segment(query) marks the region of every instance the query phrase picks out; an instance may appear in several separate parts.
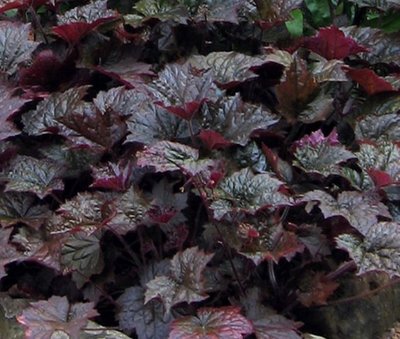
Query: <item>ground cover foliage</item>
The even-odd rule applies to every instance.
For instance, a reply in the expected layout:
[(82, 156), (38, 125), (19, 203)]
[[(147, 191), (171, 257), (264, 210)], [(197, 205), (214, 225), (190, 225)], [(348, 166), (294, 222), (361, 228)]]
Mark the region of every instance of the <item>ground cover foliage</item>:
[(17, 319), (27, 338), (123, 336), (141, 338), (300, 338), (304, 332), (314, 331), (300, 315), (303, 310), (340, 300), (342, 281), (374, 272), (387, 276), (391, 285), (400, 275), (400, 142), (400, 14), (398, 1), (303, 0), (280, 1), (258, 0), (112, 0), (108, 1), (18, 0), (0, 2), (0, 243), (1, 306), (9, 319)]

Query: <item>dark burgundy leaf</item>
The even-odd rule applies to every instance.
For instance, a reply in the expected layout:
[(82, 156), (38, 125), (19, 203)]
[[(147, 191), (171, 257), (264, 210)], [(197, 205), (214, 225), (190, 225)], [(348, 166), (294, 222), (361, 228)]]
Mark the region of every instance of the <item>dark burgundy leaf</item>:
[(349, 68), (345, 71), (350, 75), (351, 79), (355, 81), (366, 91), (368, 95), (372, 95), (384, 92), (391, 92), (396, 91), (391, 84), (381, 77), (378, 76), (373, 70), (367, 69), (353, 69)]
[(210, 130), (202, 129), (198, 136), (207, 149), (211, 150), (215, 149), (219, 149), (228, 147), (232, 145), (232, 143), (224, 138), (221, 134), (212, 130)]
[(199, 110), (204, 101), (205, 100), (200, 100), (202, 101), (193, 101), (184, 103), (183, 106), (165, 106), (161, 104), (167, 111), (183, 119), (188, 121), (192, 120), (195, 115)]
[(29, 87), (33, 87), (35, 91), (45, 90), (50, 91), (56, 89), (57, 85), (68, 76), (67, 72), (73, 70), (72, 67), (68, 67), (68, 65), (64, 65), (62, 60), (51, 50), (44, 50), (37, 54), (32, 64), (29, 68), (21, 68), (19, 75), (20, 77), (19, 82), (21, 86), (25, 88)]
[(52, 1), (46, 0), (17, 0), (15, 1), (11, 1), (7, 3), (0, 7), (0, 13), (3, 13), (9, 10), (13, 9), (17, 9), (25, 11), (31, 7), (36, 8), (41, 6)]
[(340, 29), (335, 26), (325, 28), (321, 28), (316, 36), (306, 39), (304, 43), (305, 47), (320, 55), (329, 60), (336, 59), (343, 59), (351, 55), (357, 54), (363, 52), (369, 51), (364, 47), (358, 44), (355, 40), (350, 37), (346, 37), (344, 33)]

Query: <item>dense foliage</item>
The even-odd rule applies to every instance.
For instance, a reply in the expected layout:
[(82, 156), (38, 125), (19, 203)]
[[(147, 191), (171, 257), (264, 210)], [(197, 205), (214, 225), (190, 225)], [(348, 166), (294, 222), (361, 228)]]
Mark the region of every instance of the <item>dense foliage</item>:
[(303, 310), (337, 301), (344, 295), (342, 281), (374, 272), (387, 276), (390, 285), (400, 276), (400, 7), (398, 1), (314, 0), (120, 0), (17, 0), (0, 2), (0, 243), (1, 306), (7, 319), (16, 319), (26, 338), (86, 338), (123, 337), (122, 331), (131, 338), (296, 338), (313, 329), (301, 315)]

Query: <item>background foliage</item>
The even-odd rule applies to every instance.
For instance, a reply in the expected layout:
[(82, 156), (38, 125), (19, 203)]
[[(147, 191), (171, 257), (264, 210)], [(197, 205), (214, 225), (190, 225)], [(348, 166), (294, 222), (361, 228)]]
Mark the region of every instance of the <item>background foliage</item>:
[[(400, 273), (400, 210), (399, 206), (400, 156), (400, 7), (398, 1), (308, 0), (275, 1), (263, 0), (112, 0), (108, 1), (18, 0), (0, 2), (0, 271), (1, 305), (9, 338), (23, 329), (25, 338), (84, 337), (181, 338), (300, 338), (306, 331), (324, 335), (327, 329), (316, 327), (304, 314), (319, 306), (341, 303), (349, 294), (347, 283), (375, 273), (382, 277), (388, 287), (396, 284)], [(375, 291), (358, 291), (368, 299)]]

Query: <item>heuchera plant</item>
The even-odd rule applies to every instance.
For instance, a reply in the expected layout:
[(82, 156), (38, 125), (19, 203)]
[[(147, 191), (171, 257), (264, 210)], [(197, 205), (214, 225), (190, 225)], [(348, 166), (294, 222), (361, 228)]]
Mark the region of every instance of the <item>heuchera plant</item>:
[[(394, 281), (400, 277), (400, 52), (399, 23), (400, 7), (396, 1), (365, 1), (135, 0), (116, 1), (17, 0), (0, 2), (0, 303), (9, 321), (15, 319), (27, 339), (48, 339), (61, 334), (73, 338), (127, 337), (138, 338), (300, 338), (308, 320), (299, 321), (299, 311), (338, 300), (342, 279), (365, 275), (372, 271), (387, 275)], [(2, 337), (13, 337), (12, 333), (2, 329)]]

